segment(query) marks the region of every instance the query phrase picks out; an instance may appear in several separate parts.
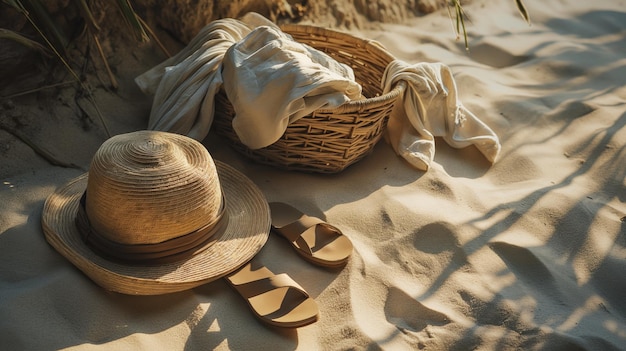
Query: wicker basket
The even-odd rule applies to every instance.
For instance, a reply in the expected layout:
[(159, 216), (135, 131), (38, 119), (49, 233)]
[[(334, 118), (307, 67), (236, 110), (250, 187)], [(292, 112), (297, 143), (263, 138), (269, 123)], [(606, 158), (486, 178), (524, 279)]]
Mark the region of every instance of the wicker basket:
[(367, 99), (345, 103), (337, 108), (326, 110), (321, 109), (290, 124), (282, 137), (273, 144), (261, 149), (251, 150), (241, 143), (232, 127), (234, 110), (223, 91), (216, 95), (215, 119), (213, 123), (216, 133), (229, 139), (236, 150), (258, 162), (286, 169), (310, 172), (331, 173), (340, 172), (369, 153), (380, 139), (395, 101), (404, 91), (405, 85), (402, 81), (386, 94), (382, 94), (381, 81), (385, 68), (395, 58), (375, 41), (360, 39), (347, 34), (318, 27), (298, 25), (286, 25), (280, 28), (298, 41), (322, 51), (339, 61), (352, 67), (357, 81), (362, 85), (364, 95)]

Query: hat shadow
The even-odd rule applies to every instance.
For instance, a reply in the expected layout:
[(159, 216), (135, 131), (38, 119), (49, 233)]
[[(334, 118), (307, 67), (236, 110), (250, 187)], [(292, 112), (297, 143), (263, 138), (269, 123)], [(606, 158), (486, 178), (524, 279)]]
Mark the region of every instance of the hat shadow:
[[(185, 320), (196, 305), (191, 291), (155, 296), (131, 296), (108, 291), (97, 285), (47, 243), (40, 225), (42, 203), (32, 211), (25, 222), (9, 228), (0, 234), (0, 246), (2, 254), (2, 268), (0, 283), (0, 308), (12, 317), (11, 323), (2, 325), (6, 333), (17, 337), (2, 340), (10, 350), (12, 343), (26, 349), (58, 349), (85, 344), (104, 344), (136, 334), (151, 336), (169, 330), (175, 325)], [(45, 333), (31, 333), (26, 339), (23, 335), (26, 330), (45, 330)]]
[[(182, 333), (188, 333), (185, 350), (211, 349), (227, 343), (229, 349), (239, 350), (256, 349), (289, 350), (297, 349), (299, 342), (299, 329), (274, 327), (257, 320), (243, 299), (222, 278), (191, 290), (161, 295), (134, 296), (108, 291), (92, 281), (46, 242), (40, 223), (42, 203), (28, 215), (26, 222), (10, 228), (0, 234), (0, 244), (3, 254), (3, 272), (0, 287), (10, 283), (10, 289), (0, 289), (0, 307), (9, 309), (19, 316), (12, 324), (15, 332), (23, 332), (27, 327), (47, 331), (39, 335), (34, 335), (27, 340), (27, 345), (45, 345), (51, 349), (58, 349), (85, 344), (102, 345), (130, 337), (140, 344), (164, 341)], [(265, 265), (276, 274), (286, 272), (315, 298), (335, 279), (337, 273), (314, 267), (300, 258), (283, 239), (270, 236), (268, 243), (254, 260), (256, 264)], [(249, 345), (250, 335), (255, 335), (255, 345)]]

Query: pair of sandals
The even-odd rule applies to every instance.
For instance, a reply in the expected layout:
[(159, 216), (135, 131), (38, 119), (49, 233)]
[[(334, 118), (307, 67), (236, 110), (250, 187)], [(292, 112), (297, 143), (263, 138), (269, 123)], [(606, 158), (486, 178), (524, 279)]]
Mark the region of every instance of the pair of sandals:
[[(252, 263), (248, 263), (236, 272), (226, 277), (226, 281), (244, 298), (255, 315), (262, 321), (274, 326), (294, 328), (308, 325), (317, 321), (319, 314), (318, 306), (305, 290), (285, 273), (276, 275), (264, 266), (255, 267)], [(269, 204), (271, 214), (272, 230), (289, 241), (298, 254), (308, 261), (316, 265), (329, 268), (336, 268), (345, 265), (351, 255), (353, 248), (351, 241), (337, 228), (318, 218), (309, 216), (289, 205), (282, 203), (274, 202)]]

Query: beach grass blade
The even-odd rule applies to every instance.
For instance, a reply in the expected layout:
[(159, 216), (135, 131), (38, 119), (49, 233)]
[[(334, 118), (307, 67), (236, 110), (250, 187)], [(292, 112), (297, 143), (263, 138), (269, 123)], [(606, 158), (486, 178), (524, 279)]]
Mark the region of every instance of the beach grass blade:
[(529, 14), (522, 0), (515, 0), (517, 7), (521, 15), (528, 24), (532, 23), (531, 22)]
[(129, 0), (118, 0), (117, 3), (120, 10), (123, 16), (126, 21), (132, 28), (134, 32), (137, 39), (143, 42), (148, 42), (149, 38), (139, 17), (134, 10)]
[(11, 40), (18, 43), (23, 46), (37, 51), (45, 56), (50, 56), (50, 53), (46, 47), (37, 42), (8, 29), (0, 28), (0, 39), (6, 39)]

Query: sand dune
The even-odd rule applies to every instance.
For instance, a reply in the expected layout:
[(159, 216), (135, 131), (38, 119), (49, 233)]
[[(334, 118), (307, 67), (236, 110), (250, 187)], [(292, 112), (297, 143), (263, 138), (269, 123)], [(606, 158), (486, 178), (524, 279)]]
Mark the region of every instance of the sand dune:
[[(262, 350), (420, 349), (437, 350), (626, 350), (626, 1), (561, 1), (527, 2), (532, 18), (532, 27), (521, 20), (511, 1), (489, 1), (470, 4), (466, 9), (472, 16), (468, 53), (454, 37), (445, 10), (399, 24), (381, 24), (379, 29), (353, 29), (353, 34), (379, 41), (395, 56), (409, 62), (444, 62), (453, 69), (463, 103), (497, 133), (503, 146), (499, 160), (491, 166), (474, 147), (456, 150), (437, 139), (435, 160), (428, 172), (418, 171), (399, 158), (385, 141), (378, 144), (371, 155), (337, 175), (322, 175), (288, 172), (257, 164), (234, 152), (223, 139), (211, 134), (204, 142), (213, 156), (244, 172), (260, 187), (269, 201), (289, 202), (305, 212), (323, 218), (341, 228), (354, 242), (353, 258), (343, 270), (327, 271), (310, 265), (297, 256), (283, 239), (273, 236), (256, 258), (274, 272), (286, 272), (304, 287), (318, 303), (322, 314), (318, 323), (296, 330), (281, 330), (261, 325), (223, 280), (185, 292), (161, 296), (135, 297), (106, 292), (84, 276), (46, 243), (39, 223), (44, 199), (56, 188), (83, 170), (51, 166), (7, 134), (0, 139), (11, 150), (1, 152), (0, 208), (0, 343), (11, 350), (94, 349), (203, 350), (207, 349)], [(86, 169), (91, 156), (104, 137), (93, 124), (88, 131), (57, 116), (47, 116), (34, 139), (55, 149), (55, 154)], [(140, 59), (120, 71), (127, 76), (118, 98), (106, 107), (114, 134), (139, 129), (147, 122), (148, 103), (132, 84), (133, 77), (158, 61), (154, 58), (140, 66)], [(4, 113), (17, 114), (18, 106)]]

